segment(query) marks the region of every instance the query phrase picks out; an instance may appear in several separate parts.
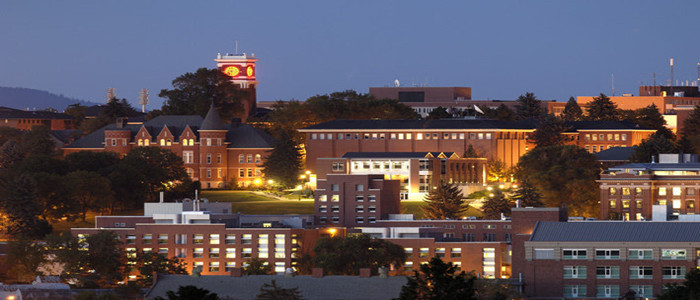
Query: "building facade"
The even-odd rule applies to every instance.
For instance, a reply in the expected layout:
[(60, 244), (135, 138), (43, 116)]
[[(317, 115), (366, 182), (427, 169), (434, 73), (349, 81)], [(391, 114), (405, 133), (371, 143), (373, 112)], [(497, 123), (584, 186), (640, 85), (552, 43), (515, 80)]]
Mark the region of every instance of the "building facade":
[(64, 114), (45, 111), (26, 111), (0, 106), (0, 126), (4, 126), (24, 130), (29, 130), (34, 126), (44, 126), (51, 130), (58, 130), (75, 129), (74, 117)]
[[(489, 120), (444, 119), (446, 120), (336, 120), (307, 127), (299, 130), (306, 135), (306, 169), (318, 175), (318, 158), (338, 158), (349, 152), (452, 152), (462, 155), (471, 145), (481, 157), (504, 162), (508, 167), (516, 165), (520, 157), (535, 146), (527, 137), (535, 130), (535, 123), (527, 120), (510, 122)], [(633, 147), (656, 131), (640, 128), (631, 123), (611, 121), (597, 122), (569, 122), (570, 130), (565, 133), (570, 143), (594, 152), (617, 146), (622, 147)]]
[(223, 124), (213, 105), (204, 119), (199, 116), (159, 116), (142, 124), (128, 124), (120, 123), (109, 125), (78, 140), (63, 149), (65, 155), (80, 151), (111, 151), (123, 156), (133, 148), (152, 146), (170, 150), (182, 158), (188, 175), (194, 180), (199, 180), (204, 188), (222, 188), (234, 185), (262, 184), (262, 165), (264, 158), (272, 148), (273, 140), (269, 135), (246, 124)]
[(465, 194), (471, 192), (470, 187), (481, 189), (486, 181), (486, 158), (462, 158), (457, 153), (417, 152), (348, 152), (341, 158), (321, 158), (317, 160), (318, 166), (317, 180), (325, 179), (327, 174), (383, 174), (385, 179), (400, 180), (400, 200), (420, 200), (434, 187), (444, 184), (456, 184), (461, 187)]

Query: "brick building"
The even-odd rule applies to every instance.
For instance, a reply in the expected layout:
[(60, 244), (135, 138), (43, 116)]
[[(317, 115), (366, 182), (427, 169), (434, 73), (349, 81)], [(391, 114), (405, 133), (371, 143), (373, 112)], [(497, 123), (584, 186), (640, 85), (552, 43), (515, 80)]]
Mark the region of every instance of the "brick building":
[[(461, 155), (468, 149), (469, 145), (473, 146), (480, 156), (491, 160), (498, 159), (510, 167), (516, 165), (520, 157), (535, 146), (528, 139), (528, 135), (535, 131), (535, 123), (529, 120), (508, 122), (491, 120), (442, 119), (444, 120), (336, 120), (307, 127), (299, 130), (306, 135), (306, 169), (318, 175), (318, 159), (323, 158), (341, 157), (348, 152), (453, 152)], [(636, 145), (656, 131), (640, 128), (631, 123), (612, 121), (597, 121), (569, 122), (570, 130), (565, 133), (571, 143), (592, 152), (596, 152), (613, 147), (630, 147)]]
[(0, 106), (0, 126), (4, 126), (24, 130), (30, 130), (34, 126), (45, 126), (51, 130), (56, 130), (75, 129), (74, 117), (64, 114), (45, 111), (26, 111)]
[(123, 156), (135, 147), (154, 146), (170, 150), (182, 158), (188, 175), (194, 180), (199, 180), (204, 188), (222, 188), (232, 183), (239, 185), (248, 185), (261, 182), (263, 159), (272, 148), (273, 140), (269, 135), (248, 125), (235, 122), (224, 124), (212, 105), (204, 120), (199, 116), (159, 116), (142, 124), (126, 124), (122, 121), (102, 128), (63, 148), (64, 154), (80, 151), (111, 151)]
[(524, 242), (523, 262), (514, 271), (523, 276), (524, 296), (536, 298), (560, 297), (569, 298), (592, 298), (617, 299), (630, 291), (634, 291), (637, 297), (650, 298), (663, 292), (663, 285), (682, 282), (686, 272), (698, 266), (696, 259), (700, 249), (700, 222), (632, 222), (610, 221), (586, 221), (584, 222), (539, 222), (528, 240)]
[(381, 219), (387, 218), (389, 214), (398, 214), (400, 202), (399, 197), (399, 180), (386, 180), (383, 175), (328, 174), (326, 178), (318, 180), (318, 188), (314, 191), (315, 203), (314, 207), (316, 223), (321, 226), (348, 227), (362, 226), (364, 224), (371, 224)]
[(634, 163), (611, 167), (602, 173), (599, 180), (600, 190), (601, 220), (610, 218), (631, 220), (652, 219), (652, 205), (669, 205), (675, 214), (699, 214), (700, 210), (697, 206), (700, 189), (700, 166), (695, 155), (659, 154), (659, 163)]
[(317, 180), (326, 179), (327, 174), (383, 174), (385, 179), (400, 180), (400, 200), (421, 200), (431, 188), (443, 184), (454, 183), (462, 187), (464, 195), (471, 192), (470, 187), (481, 189), (486, 181), (486, 158), (461, 158), (459, 154), (449, 152), (445, 153), (431, 152), (347, 152), (340, 158), (321, 158), (317, 159), (318, 167)]

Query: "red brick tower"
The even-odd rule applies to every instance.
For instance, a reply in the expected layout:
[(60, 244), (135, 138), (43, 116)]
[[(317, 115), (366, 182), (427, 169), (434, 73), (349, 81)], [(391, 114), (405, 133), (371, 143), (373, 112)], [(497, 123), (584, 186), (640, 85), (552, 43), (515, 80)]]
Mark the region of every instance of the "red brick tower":
[(231, 82), (240, 88), (248, 91), (248, 99), (240, 99), (244, 110), (240, 117), (242, 122), (246, 121), (248, 117), (255, 113), (256, 107), (256, 90), (258, 83), (256, 80), (256, 69), (255, 62), (258, 61), (253, 54), (250, 55), (244, 54), (228, 54), (224, 55), (218, 54), (216, 60), (218, 69), (231, 78)]
[(199, 135), (200, 170), (199, 177), (203, 188), (224, 188), (227, 171), (226, 135), (228, 131), (212, 103), (208, 112), (198, 131)]

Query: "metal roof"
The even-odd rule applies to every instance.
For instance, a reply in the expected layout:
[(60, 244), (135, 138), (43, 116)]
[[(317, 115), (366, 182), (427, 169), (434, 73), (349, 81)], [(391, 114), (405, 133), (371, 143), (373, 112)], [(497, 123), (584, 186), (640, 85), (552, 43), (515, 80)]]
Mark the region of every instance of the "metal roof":
[(633, 221), (629, 222), (615, 221), (584, 221), (580, 222), (538, 222), (529, 241), (556, 242), (700, 242), (700, 222), (680, 222), (668, 221), (664, 222), (644, 221)]

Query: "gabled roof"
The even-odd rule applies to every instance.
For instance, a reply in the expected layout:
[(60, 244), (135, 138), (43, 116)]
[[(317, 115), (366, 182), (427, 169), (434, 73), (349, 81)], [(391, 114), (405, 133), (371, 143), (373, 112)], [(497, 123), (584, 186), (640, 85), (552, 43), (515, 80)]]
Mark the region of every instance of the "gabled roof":
[(664, 222), (642, 221), (623, 222), (619, 221), (585, 221), (581, 222), (538, 222), (529, 241), (556, 242), (700, 242), (700, 222), (678, 222), (668, 221)]
[[(110, 124), (82, 138), (77, 140), (65, 148), (72, 149), (95, 149), (104, 148), (105, 131), (110, 130), (129, 130), (132, 137), (136, 135), (143, 126), (154, 139), (166, 125), (173, 135), (178, 139), (188, 125), (197, 136), (201, 125), (204, 121), (201, 116), (195, 115), (161, 115), (141, 125), (136, 124), (130, 125), (126, 125), (122, 128), (117, 128), (116, 124)], [(223, 130), (228, 130), (226, 136), (227, 148), (272, 148), (274, 144), (273, 138), (263, 131), (256, 129), (249, 125), (245, 124), (234, 126), (227, 124), (223, 124)]]
[[(537, 122), (533, 119), (514, 121), (505, 121), (478, 119), (439, 119), (437, 120), (335, 120), (318, 124), (303, 128), (299, 131), (318, 130), (374, 130), (378, 129), (395, 130), (414, 130), (437, 129), (488, 129), (535, 130)], [(641, 128), (635, 124), (627, 122), (615, 121), (582, 121), (580, 122), (568, 122), (571, 131), (582, 130), (621, 130), (625, 129), (630, 130), (650, 130), (645, 128)]]
[(452, 152), (347, 152), (341, 157), (346, 158), (410, 158), (416, 158), (437, 157), (441, 154), (444, 154), (448, 158), (450, 158), (456, 153)]

